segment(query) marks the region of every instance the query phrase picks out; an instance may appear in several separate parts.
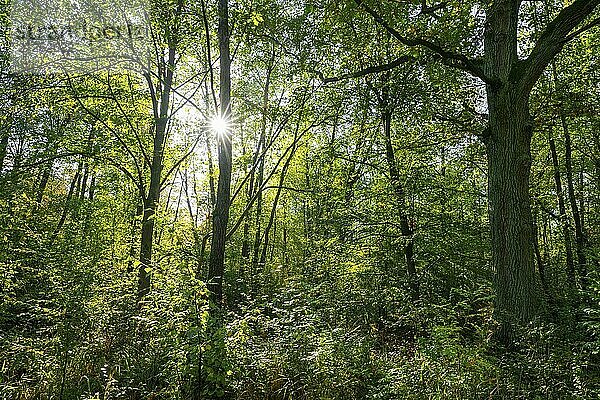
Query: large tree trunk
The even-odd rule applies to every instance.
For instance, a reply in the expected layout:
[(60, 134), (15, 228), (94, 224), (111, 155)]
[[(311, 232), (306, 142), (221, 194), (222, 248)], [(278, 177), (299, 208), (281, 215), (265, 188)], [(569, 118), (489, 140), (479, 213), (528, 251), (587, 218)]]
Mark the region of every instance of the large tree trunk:
[(491, 234), (492, 267), (496, 275), (496, 316), (501, 326), (497, 336), (502, 342), (509, 343), (513, 335), (513, 325), (526, 323), (534, 319), (538, 312), (538, 294), (536, 283), (533, 252), (534, 248), (534, 233), (529, 191), (529, 182), (531, 163), (530, 149), (532, 130), (528, 108), (528, 96), (523, 96), (508, 83), (501, 89), (488, 91), (489, 117), (489, 130), (486, 134), (486, 143), (488, 159), (488, 180), (489, 214)]
[(497, 1), (491, 6), (486, 21), (484, 40), (484, 71), (492, 80), (486, 84), (488, 111), (488, 127), (483, 135), (488, 157), (488, 200), (491, 237), (491, 262), (495, 277), (496, 300), (494, 314), (500, 325), (495, 337), (503, 344), (510, 344), (514, 336), (514, 327), (532, 321), (538, 313), (538, 298), (534, 261), (534, 231), (529, 192), (529, 181), (531, 166), (530, 148), (533, 128), (528, 106), (530, 86), (519, 80), (513, 67), (518, 63), (517, 45), (518, 3), (511, 1)]
[[(230, 203), (230, 191), (232, 167), (232, 153), (231, 130), (226, 130), (219, 138), (218, 148), (219, 174), (216, 204), (213, 216), (213, 225), (208, 280), (207, 286), (210, 292), (211, 300), (219, 307), (222, 303), (222, 285), (224, 269), (224, 258)], [(230, 58), (228, 16), (228, 0), (219, 0), (218, 6), (219, 22), (218, 32), (220, 56), (220, 107), (221, 117), (227, 121), (231, 121), (231, 113), (230, 94), (231, 90), (230, 69), (231, 60)]]

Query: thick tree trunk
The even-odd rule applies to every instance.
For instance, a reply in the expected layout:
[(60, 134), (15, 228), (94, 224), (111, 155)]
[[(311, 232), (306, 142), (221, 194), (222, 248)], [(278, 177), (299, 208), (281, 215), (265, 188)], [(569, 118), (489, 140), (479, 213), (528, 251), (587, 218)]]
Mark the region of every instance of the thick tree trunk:
[(536, 282), (534, 259), (534, 231), (529, 192), (529, 181), (531, 166), (531, 156), (530, 151), (533, 128), (528, 106), (530, 90), (536, 79), (531, 71), (527, 79), (521, 77), (521, 72), (518, 68), (517, 43), (518, 3), (511, 1), (500, 1), (492, 3), (485, 24), (483, 71), (490, 79), (486, 86), (488, 113), (488, 126), (483, 136), (488, 158), (488, 201), (491, 238), (491, 262), (495, 277), (495, 317), (500, 325), (495, 334), (497, 340), (506, 345), (511, 344), (515, 336), (515, 327), (533, 321), (538, 314), (539, 297)]
[(528, 108), (528, 96), (520, 96), (518, 91), (507, 83), (501, 90), (488, 90), (489, 118), (489, 129), (486, 133), (486, 143), (488, 159), (488, 187), (491, 240), (492, 267), (495, 273), (496, 301), (495, 315), (501, 325), (497, 336), (502, 342), (509, 343), (513, 336), (513, 327), (533, 320), (538, 313), (539, 298), (537, 289), (533, 255), (534, 249), (534, 231), (529, 192), (529, 182), (531, 163), (530, 147), (531, 143), (532, 129)]
[[(215, 305), (222, 306), (222, 286), (224, 266), (225, 247), (230, 204), (230, 191), (232, 167), (232, 150), (231, 131), (227, 130), (220, 136), (218, 148), (219, 170), (216, 205), (213, 215), (213, 225), (208, 280), (207, 284), (211, 298)], [(220, 56), (220, 107), (221, 117), (227, 121), (231, 121), (231, 113), (230, 94), (231, 90), (230, 69), (231, 61), (230, 56), (228, 16), (228, 0), (219, 0), (218, 6), (219, 22), (218, 32)]]

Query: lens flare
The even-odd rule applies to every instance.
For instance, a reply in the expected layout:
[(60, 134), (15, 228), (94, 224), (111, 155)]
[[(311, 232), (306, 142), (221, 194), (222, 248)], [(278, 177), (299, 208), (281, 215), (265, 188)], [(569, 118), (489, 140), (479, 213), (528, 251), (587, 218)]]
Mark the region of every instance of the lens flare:
[(224, 118), (220, 116), (215, 116), (211, 121), (210, 126), (211, 124), (211, 129), (218, 135), (222, 135), (226, 134), (229, 129), (229, 123)]

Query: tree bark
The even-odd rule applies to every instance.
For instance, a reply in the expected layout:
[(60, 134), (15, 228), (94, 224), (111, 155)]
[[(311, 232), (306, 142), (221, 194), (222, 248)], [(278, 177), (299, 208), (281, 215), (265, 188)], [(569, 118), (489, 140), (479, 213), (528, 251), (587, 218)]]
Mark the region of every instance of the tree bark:
[[(156, 92), (160, 94), (159, 98), (153, 97), (153, 110), (155, 119), (152, 157), (150, 163), (150, 182), (147, 193), (143, 198), (143, 212), (141, 226), (140, 262), (138, 270), (138, 301), (150, 292), (150, 273), (152, 266), (152, 259), (155, 221), (155, 214), (158, 207), (162, 185), (162, 173), (167, 127), (169, 117), (170, 101), (175, 67), (177, 36), (176, 32), (170, 32), (167, 38), (167, 60), (160, 69), (162, 73)], [(155, 93), (151, 79), (147, 77), (151, 93)], [(181, 12), (182, 3), (179, 1), (177, 13)]]
[(257, 174), (256, 175), (256, 182), (255, 186), (257, 187), (256, 200), (255, 231), (253, 245), (252, 260), (250, 266), (250, 290), (251, 294), (254, 294), (255, 286), (255, 276), (258, 270), (260, 259), (260, 248), (262, 241), (262, 220), (263, 198), (263, 187), (265, 159), (265, 155), (263, 150), (265, 146), (266, 134), (266, 124), (261, 131), (261, 135), (259, 139), (259, 148), (261, 149)]
[(89, 184), (88, 199), (91, 201), (93, 201), (95, 192), (96, 184), (96, 174), (94, 171), (91, 178), (90, 186)]
[[(232, 166), (232, 132), (228, 129), (219, 137), (218, 150), (219, 173), (216, 204), (213, 216), (213, 227), (207, 287), (210, 293), (211, 300), (217, 307), (221, 307), (223, 298), (222, 287), (224, 267), (225, 246), (230, 205), (230, 193)], [(230, 53), (230, 44), (228, 20), (228, 0), (219, 0), (218, 5), (219, 22), (218, 33), (220, 56), (220, 117), (227, 121), (231, 120), (231, 114), (230, 94), (231, 90), (230, 69), (231, 64)]]
[(538, 313), (538, 297), (533, 259), (533, 247), (534, 241), (532, 216), (529, 192), (529, 182), (531, 163), (530, 149), (532, 130), (527, 104), (528, 99), (521, 96), (508, 85), (502, 90), (488, 94), (490, 114), (489, 119), (489, 136), (486, 140), (488, 160), (488, 187), (491, 240), (492, 266), (496, 276), (496, 316), (501, 325), (498, 338), (503, 342), (509, 343), (513, 336), (513, 325), (524, 324), (534, 319)]
[(135, 212), (132, 217), (131, 224), (131, 230), (130, 245), (129, 258), (127, 270), (128, 273), (132, 273), (134, 270), (134, 262), (136, 255), (138, 251), (137, 245), (139, 236), (138, 237), (136, 233), (138, 229), (138, 224), (137, 222), (143, 214), (143, 204), (138, 204)]
[(160, 200), (161, 182), (164, 153), (164, 149), (166, 130), (168, 119), (169, 104), (173, 74), (175, 54), (175, 48), (169, 48), (169, 59), (161, 95), (159, 114), (155, 124), (155, 132), (153, 144), (153, 154), (150, 167), (150, 182), (147, 194), (144, 200), (144, 209), (142, 217), (142, 231), (140, 251), (140, 263), (138, 271), (138, 299), (141, 299), (150, 292), (150, 273), (152, 266), (153, 240), (154, 235), (155, 215)]
[(484, 72), (493, 79), (486, 84), (488, 111), (488, 127), (482, 136), (486, 146), (488, 161), (488, 183), (489, 217), (491, 236), (491, 265), (495, 275), (495, 316), (500, 325), (495, 338), (507, 345), (513, 341), (515, 326), (528, 323), (538, 315), (539, 298), (536, 283), (534, 260), (534, 233), (529, 188), (531, 161), (530, 147), (533, 129), (528, 107), (530, 82), (522, 82), (516, 77), (514, 68), (518, 61), (517, 44), (518, 3), (513, 1), (498, 1), (491, 6), (486, 23), (484, 38)]

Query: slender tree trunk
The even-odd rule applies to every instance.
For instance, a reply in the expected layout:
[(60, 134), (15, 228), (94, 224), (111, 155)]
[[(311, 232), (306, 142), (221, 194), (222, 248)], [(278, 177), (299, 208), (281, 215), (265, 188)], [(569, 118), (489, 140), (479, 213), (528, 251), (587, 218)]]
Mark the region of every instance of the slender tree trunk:
[[(207, 286), (209, 293), (209, 316), (206, 327), (206, 337), (212, 348), (206, 352), (201, 352), (199, 359), (198, 389), (195, 394), (199, 398), (202, 389), (215, 390), (212, 385), (221, 386), (220, 383), (208, 381), (202, 372), (209, 369), (218, 375), (225, 373), (222, 360), (226, 357), (222, 314), (223, 298), (223, 278), (225, 267), (225, 253), (231, 196), (232, 154), (232, 133), (231, 129), (227, 129), (218, 136), (218, 153), (219, 173), (215, 207), (212, 216), (212, 234), (207, 282)], [(220, 57), (220, 117), (230, 124), (232, 115), (231, 102), (231, 89), (230, 70), (231, 66), (228, 12), (228, 0), (218, 0), (218, 13), (219, 17), (218, 32), (218, 37)]]
[(192, 222), (192, 231), (194, 242), (194, 246), (198, 252), (196, 271), (195, 275), (197, 279), (201, 279), (203, 275), (202, 273), (203, 267), (203, 261), (200, 255), (202, 244), (201, 246), (202, 241), (200, 237), (198, 225), (197, 221), (198, 207), (196, 209), (196, 215), (194, 213), (191, 201), (191, 197), (189, 187), (189, 174), (187, 168), (183, 176), (183, 183), (185, 192), (187, 209), (189, 214), (190, 219)]
[[(263, 200), (263, 194), (264, 166), (264, 161), (265, 154), (260, 154), (258, 169), (256, 177), (256, 185), (258, 192), (256, 197), (255, 231), (253, 245), (252, 260), (250, 266), (250, 288), (251, 294), (254, 294), (256, 278), (259, 269), (260, 257), (260, 248), (262, 241), (262, 222)], [(259, 147), (264, 148), (265, 142), (265, 132), (263, 129), (259, 142)]]
[[(275, 56), (275, 51), (273, 50), (272, 55), (267, 68), (267, 72), (263, 92), (263, 96), (261, 125), (261, 131), (255, 154), (253, 159), (251, 175), (249, 180), (248, 199), (252, 199), (255, 193), (253, 188), (257, 187), (259, 191), (262, 184), (262, 177), (264, 173), (264, 154), (266, 138), (267, 124), (267, 114), (269, 103), (270, 86)], [(244, 238), (242, 252), (243, 257), (247, 259), (250, 258), (250, 239), (249, 239), (251, 212), (249, 212), (244, 225)], [(257, 161), (261, 161), (258, 172), (259, 177), (255, 185), (255, 169), (254, 167)], [(258, 199), (258, 203), (260, 204), (262, 199)]]
[(143, 214), (144, 208), (142, 204), (137, 204), (136, 211), (133, 216), (131, 222), (131, 230), (130, 245), (129, 258), (127, 270), (128, 273), (132, 273), (134, 270), (134, 262), (136, 255), (139, 251), (137, 247), (138, 240), (139, 236), (135, 235), (138, 229), (138, 225), (137, 221)]
[(51, 242), (55, 241), (66, 221), (71, 201), (75, 192), (76, 185), (80, 178), (82, 166), (80, 162), (78, 165), (77, 170), (70, 185), (62, 212), (58, 223), (51, 237)]
[[(150, 182), (148, 190), (143, 202), (144, 208), (141, 226), (140, 263), (138, 271), (138, 301), (150, 292), (150, 274), (152, 263), (155, 217), (160, 198), (164, 151), (169, 114), (171, 92), (175, 67), (176, 50), (175, 37), (171, 35), (168, 39), (168, 58), (164, 66), (164, 70), (160, 85), (160, 98), (153, 104), (155, 117), (153, 151), (150, 166)], [(149, 84), (151, 87), (153, 81), (149, 80)]]
[(83, 200), (85, 199), (85, 195), (87, 188), (87, 183), (89, 175), (89, 167), (87, 163), (86, 163), (84, 167), (84, 173), (82, 179), (80, 194), (80, 199)]
[(566, 252), (567, 276), (570, 289), (574, 289), (575, 283), (575, 273), (573, 256), (569, 226), (568, 217), (566, 213), (566, 209), (563, 196), (564, 196), (561, 180), (557, 154), (555, 143), (553, 138), (549, 137), (549, 143), (553, 164), (555, 185), (561, 223), (563, 231), (563, 238)]
[(286, 216), (284, 214), (283, 233), (282, 237), (283, 241), (282, 253), (283, 273), (287, 274), (289, 266), (288, 244), (288, 233), (287, 224), (285, 220)]
[[(248, 215), (245, 222), (244, 223), (243, 233), (242, 252), (241, 251), (242, 257), (246, 260), (248, 260), (250, 256), (250, 241), (249, 237), (250, 233), (250, 225), (249, 221), (252, 215), (251, 211), (249, 211)], [(250, 197), (247, 198), (250, 199)]]
[(140, 252), (140, 263), (138, 271), (138, 299), (142, 299), (150, 290), (150, 273), (152, 266), (152, 259), (155, 219), (155, 215), (159, 202), (161, 186), (160, 182), (162, 174), (163, 149), (166, 129), (166, 111), (156, 124), (156, 131), (154, 139), (154, 146), (151, 167), (151, 176), (150, 183), (147, 195), (143, 202), (144, 206), (141, 225), (142, 229)]
[(152, 266), (151, 261), (153, 246), (153, 244), (155, 203), (150, 200), (145, 200), (141, 226), (142, 226), (142, 232), (140, 250), (140, 264), (138, 270), (138, 299), (142, 299), (150, 290), (150, 274)]
[(575, 227), (575, 234), (576, 250), (578, 261), (578, 270), (580, 277), (582, 289), (586, 291), (587, 283), (587, 263), (585, 251), (586, 241), (579, 207), (577, 203), (577, 198), (575, 193), (572, 160), (572, 152), (570, 130), (565, 116), (562, 110), (560, 110), (560, 118), (565, 140), (565, 164), (566, 170), (568, 195), (570, 204)]
[(270, 232), (275, 222), (277, 214), (277, 208), (284, 184), (286, 175), (297, 148), (298, 133), (299, 125), (298, 125), (295, 132), (293, 147), (290, 150), (290, 154), (286, 160), (282, 168), (276, 194), (271, 209), (269, 220), (264, 232), (262, 250), (260, 260), (260, 265), (264, 267), (266, 264), (267, 254), (270, 238)]
[(95, 171), (92, 175), (91, 181), (89, 186), (88, 195), (88, 199), (93, 202), (96, 186), (96, 175)]
[[(208, 286), (212, 302), (219, 307), (222, 305), (222, 287), (224, 267), (225, 246), (230, 204), (230, 191), (232, 167), (232, 132), (228, 129), (219, 138), (218, 150), (219, 168), (219, 174), (216, 203), (213, 215), (213, 225), (208, 280)], [(231, 84), (230, 75), (230, 46), (228, 14), (228, 0), (219, 0), (218, 5), (219, 23), (218, 32), (220, 56), (220, 112), (223, 119), (230, 122), (232, 113), (230, 101)]]
[(244, 221), (243, 233), (242, 252), (242, 256), (246, 261), (250, 260), (250, 221), (253, 215), (252, 212), (252, 205), (249, 203), (252, 201), (254, 194), (255, 170), (254, 166), (258, 159), (260, 151), (260, 140), (254, 155), (251, 170), (249, 171), (250, 175), (249, 179), (248, 188), (246, 192), (246, 196), (248, 207), (250, 207)]
[(40, 207), (42, 203), (44, 194), (49, 180), (52, 169), (53, 163), (50, 161), (47, 166), (43, 170), (42, 175), (40, 179), (37, 191), (36, 207)]
[(8, 129), (5, 130), (7, 131), (0, 133), (0, 173), (2, 173), (4, 165), (5, 158), (6, 158), (9, 139)]
[(390, 179), (398, 204), (401, 230), (404, 242), (404, 254), (411, 293), (411, 297), (414, 301), (418, 300), (420, 296), (420, 292), (417, 273), (414, 258), (414, 248), (413, 237), (414, 233), (409, 221), (407, 211), (406, 213), (407, 206), (405, 196), (404, 188), (401, 181), (399, 172), (397, 167), (395, 155), (391, 138), (391, 131), (392, 111), (386, 110), (382, 115), (386, 145), (386, 157)]
[(553, 296), (547, 278), (545, 264), (541, 252), (539, 242), (539, 233), (538, 224), (537, 213), (533, 214), (534, 222), (534, 234), (535, 238), (534, 243), (534, 252), (535, 256), (541, 283), (545, 298), (551, 315), (555, 322), (557, 318), (554, 298)]
[(208, 134), (205, 140), (207, 151), (208, 172), (209, 184), (209, 202), (211, 211), (214, 207), (216, 202), (216, 195), (214, 173), (214, 168), (212, 150), (212, 142)]

